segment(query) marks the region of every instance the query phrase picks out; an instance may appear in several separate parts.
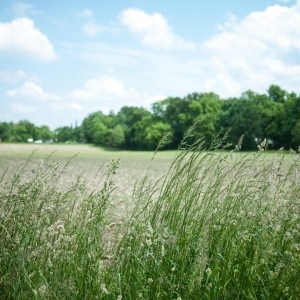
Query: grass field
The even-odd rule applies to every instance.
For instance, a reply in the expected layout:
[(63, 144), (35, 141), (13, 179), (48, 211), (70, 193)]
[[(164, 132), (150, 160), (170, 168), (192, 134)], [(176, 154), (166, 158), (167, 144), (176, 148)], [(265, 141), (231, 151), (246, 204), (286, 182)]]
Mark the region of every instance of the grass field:
[(261, 152), (244, 154), (237, 152), (204, 151), (200, 142), (179, 151), (163, 151), (155, 154), (147, 152), (110, 151), (87, 145), (56, 145), (0, 144), (0, 239), (2, 243), (0, 255), (0, 299), (272, 299), (300, 299), (300, 154), (267, 153)]

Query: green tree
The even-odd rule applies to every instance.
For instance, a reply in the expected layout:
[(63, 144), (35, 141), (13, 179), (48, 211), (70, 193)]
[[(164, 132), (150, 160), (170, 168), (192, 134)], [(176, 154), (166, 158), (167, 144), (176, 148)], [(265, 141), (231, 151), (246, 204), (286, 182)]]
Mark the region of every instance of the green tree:
[(300, 118), (300, 98), (293, 92), (289, 93), (279, 87), (275, 85), (271, 85), (268, 90), (268, 94), (269, 100), (264, 102), (264, 110), (268, 112), (267, 121), (265, 126), (266, 130), (266, 136), (272, 139), (276, 148), (283, 147), (288, 148), (297, 146), (294, 143), (297, 139), (294, 132), (297, 132), (297, 123)]
[(299, 137), (297, 135), (299, 131), (298, 130), (299, 123), (300, 119), (300, 96), (298, 96), (294, 93), (289, 93), (285, 102), (284, 103), (284, 113), (282, 116), (282, 144), (287, 148), (294, 148), (299, 146), (298, 141), (299, 141)]
[(79, 127), (75, 127), (74, 130), (74, 134), (76, 142), (80, 143), (84, 143), (85, 141), (84, 133), (83, 130), (82, 126), (77, 126)]
[(135, 107), (123, 106), (117, 115), (117, 120), (118, 124), (122, 125), (124, 129), (125, 138), (125, 142), (124, 146), (129, 149), (142, 149), (144, 146), (144, 141), (141, 141), (140, 137), (143, 133), (144, 127), (143, 125), (142, 127), (140, 122), (143, 118), (147, 116), (151, 116), (151, 113), (147, 110), (143, 108), (139, 107)]
[(291, 132), (292, 137), (291, 142), (294, 148), (295, 148), (299, 149), (300, 147), (300, 117), (299, 119), (296, 123)]
[(169, 139), (168, 143), (172, 143), (172, 129), (170, 125), (170, 124), (162, 122), (163, 121), (160, 121), (153, 123), (149, 126), (146, 128), (145, 135), (145, 140), (147, 145), (147, 149), (152, 150), (154, 150), (158, 145), (161, 140), (165, 134), (169, 133)]
[(189, 114), (189, 106), (188, 101), (179, 97), (169, 97), (169, 98), (155, 103), (152, 107), (153, 112), (156, 117), (163, 122), (170, 125), (173, 134), (173, 138), (169, 146), (172, 148), (176, 148), (180, 143), (186, 130), (190, 127), (193, 123)]
[[(165, 133), (171, 133), (170, 137), (172, 137), (172, 129), (170, 124), (161, 121), (154, 116), (150, 114), (138, 121), (136, 125), (137, 131), (136, 130), (135, 140), (138, 145), (138, 149), (143, 150), (155, 150)], [(173, 140), (170, 138), (169, 143)]]
[(110, 121), (109, 117), (104, 115), (104, 114), (100, 111), (89, 114), (83, 121), (82, 124), (82, 129), (85, 140), (89, 143), (93, 143), (98, 145), (105, 144), (105, 138), (107, 134), (108, 128)]
[(33, 138), (34, 130), (35, 127), (33, 123), (32, 123), (27, 120), (23, 120), (21, 121), (20, 121), (13, 126), (12, 135), (12, 141), (21, 142), (26, 142), (29, 140), (27, 139)]
[(60, 127), (55, 130), (56, 141), (59, 142), (70, 142), (74, 141), (74, 131), (72, 127), (68, 126), (62, 126), (64, 127)]
[(194, 134), (196, 138), (204, 138), (209, 144), (218, 133), (217, 122), (218, 122), (221, 110), (222, 102), (219, 96), (213, 93), (192, 93), (194, 94), (189, 94), (186, 98), (189, 107), (188, 116), (190, 119), (186, 125), (191, 126), (195, 124), (197, 125)]
[(125, 135), (123, 127), (119, 124), (114, 127), (109, 129), (108, 130), (106, 134), (105, 142), (107, 146), (116, 147), (116, 148), (120, 148), (124, 146), (125, 139)]
[(13, 137), (12, 134), (14, 124), (11, 121), (10, 123), (6, 122), (0, 122), (0, 141), (4, 141), (7, 142), (11, 141)]
[(44, 141), (44, 142), (48, 140), (52, 140), (54, 138), (54, 134), (53, 133), (48, 126), (44, 125), (43, 125), (39, 127), (35, 127), (34, 130), (33, 136), (34, 140), (40, 140)]
[(282, 103), (286, 100), (287, 92), (279, 87), (278, 85), (274, 85), (274, 84), (270, 86), (268, 90), (268, 95), (270, 99), (276, 102)]
[(233, 143), (233, 144), (237, 143), (241, 136), (243, 135), (243, 143), (242, 148), (246, 150), (253, 150), (257, 148), (257, 143), (264, 138), (263, 125), (263, 118), (262, 113), (259, 109), (258, 100), (259, 95), (251, 91), (247, 91), (239, 98), (232, 98), (224, 101), (219, 121), (219, 129), (225, 131), (230, 130), (229, 135), (229, 142)]

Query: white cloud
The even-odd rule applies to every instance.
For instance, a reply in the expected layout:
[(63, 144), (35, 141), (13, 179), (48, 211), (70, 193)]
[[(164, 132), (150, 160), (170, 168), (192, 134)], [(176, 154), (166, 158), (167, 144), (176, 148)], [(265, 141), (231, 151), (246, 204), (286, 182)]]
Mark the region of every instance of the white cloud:
[(107, 76), (103, 76), (95, 78), (89, 79), (85, 84), (83, 89), (78, 89), (74, 91), (69, 95), (77, 99), (99, 99), (101, 102), (101, 99), (107, 100), (116, 97), (122, 97), (128, 99), (131, 97), (135, 98), (139, 94), (134, 88), (130, 87), (125, 87), (125, 83), (120, 80)]
[(110, 33), (115, 34), (118, 32), (115, 28), (107, 26), (102, 25), (96, 22), (93, 11), (92, 11), (89, 9), (85, 9), (85, 10), (79, 13), (78, 15), (85, 18), (87, 20), (83, 26), (82, 29), (85, 34), (92, 38), (102, 33)]
[(61, 102), (59, 103), (52, 103), (51, 105), (54, 110), (59, 111), (71, 111), (69, 110), (75, 111), (79, 111), (77, 112), (83, 111), (83, 106), (76, 102)]
[(249, 88), (259, 92), (265, 91), (268, 86), (273, 83), (281, 85), (284, 88), (292, 88), (296, 86), (296, 78), (300, 78), (300, 32), (299, 28), (300, 20), (300, 7), (296, 5), (291, 7), (276, 5), (267, 8), (263, 11), (250, 13), (245, 19), (239, 21), (233, 17), (224, 25), (219, 33), (205, 42), (204, 47), (204, 55), (208, 58), (198, 62), (200, 68), (204, 68), (208, 71), (205, 79), (201, 84), (202, 88), (215, 91), (224, 96), (236, 96)]
[(101, 77), (92, 78), (87, 81), (82, 89), (78, 89), (71, 91), (73, 92), (68, 93), (67, 98), (79, 101), (86, 110), (87, 108), (91, 111), (100, 110), (104, 112), (108, 112), (111, 110), (118, 110), (125, 105), (134, 106), (141, 106), (148, 107), (154, 102), (165, 98), (165, 96), (151, 95), (147, 93), (140, 91), (133, 87), (128, 86), (121, 80), (108, 76), (99, 76)]
[(17, 103), (13, 103), (12, 105), (11, 103), (11, 109), (15, 112), (23, 114), (33, 113), (36, 112), (36, 108), (32, 106), (28, 105), (25, 105)]
[(39, 60), (44, 61), (48, 61), (55, 60), (57, 57), (53, 46), (50, 42), (47, 36), (43, 34), (40, 30), (36, 28), (34, 22), (30, 19), (26, 17), (15, 19), (9, 23), (0, 23), (0, 52), (15, 53), (22, 53), (28, 55), (33, 58)]
[(168, 23), (164, 16), (158, 13), (149, 14), (141, 10), (137, 9), (130, 8), (124, 10), (120, 15), (120, 19), (122, 23), (128, 27), (131, 32), (141, 39), (143, 44), (154, 48), (169, 49), (177, 48), (186, 49), (195, 49), (194, 43), (185, 40), (174, 33), (171, 27)]
[(15, 83), (21, 81), (19, 80), (24, 80), (28, 75), (22, 70), (13, 71), (9, 70), (0, 70), (0, 80), (1, 82), (10, 83)]
[(11, 98), (18, 97), (31, 97), (35, 99), (48, 100), (53, 101), (57, 101), (61, 99), (62, 98), (58, 95), (49, 93), (45, 91), (44, 90), (41, 86), (31, 81), (25, 81), (19, 88), (15, 89), (8, 90), (6, 93), (7, 96)]
[(85, 34), (86, 32), (86, 34), (91, 37), (95, 37), (97, 35), (102, 31), (103, 31), (103, 28), (96, 24), (95, 21), (89, 21), (83, 26), (83, 30)]
[(90, 20), (86, 22), (83, 27), (83, 32), (86, 34), (90, 37), (95, 37), (100, 34), (103, 33), (110, 32), (108, 33), (116, 34), (117, 32), (117, 30), (111, 27), (101, 25), (97, 23), (93, 20)]

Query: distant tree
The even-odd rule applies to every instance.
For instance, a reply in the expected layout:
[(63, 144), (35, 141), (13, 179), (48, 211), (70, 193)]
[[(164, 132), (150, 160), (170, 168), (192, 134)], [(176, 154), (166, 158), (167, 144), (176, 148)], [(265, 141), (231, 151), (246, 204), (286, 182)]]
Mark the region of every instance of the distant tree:
[(26, 142), (29, 140), (27, 139), (33, 138), (34, 130), (35, 127), (33, 123), (32, 123), (27, 120), (23, 120), (21, 121), (20, 121), (13, 126), (12, 135), (12, 141), (21, 142)]
[(147, 149), (152, 150), (154, 150), (162, 139), (165, 134), (169, 134), (169, 137), (167, 143), (172, 143), (172, 137), (173, 139), (172, 130), (170, 124), (162, 122), (162, 121), (152, 123), (149, 127), (146, 128), (145, 133), (145, 140), (147, 147)]
[(4, 142), (8, 142), (12, 140), (13, 137), (12, 134), (14, 124), (11, 121), (10, 123), (6, 122), (0, 122), (0, 141)]
[(152, 107), (155, 116), (165, 123), (170, 125), (173, 134), (173, 138), (169, 146), (169, 147), (174, 148), (178, 146), (182, 139), (185, 132), (193, 123), (189, 114), (189, 104), (186, 100), (179, 97), (170, 97), (166, 99), (155, 103)]
[(189, 94), (185, 99), (188, 103), (189, 110), (188, 111), (188, 116), (190, 119), (186, 126), (191, 126), (196, 124), (196, 128), (194, 134), (196, 138), (204, 138), (209, 144), (218, 133), (217, 122), (219, 118), (221, 110), (222, 102), (219, 96), (213, 93), (204, 93), (200, 94), (198, 93)]
[(106, 114), (99, 111), (89, 114), (83, 121), (81, 125), (74, 128), (67, 126), (57, 128), (53, 134), (48, 126), (37, 126), (26, 120), (15, 123), (0, 122), (0, 141), (7, 141), (26, 142), (29, 138), (45, 140), (52, 139), (54, 134), (59, 142), (71, 141), (84, 142), (127, 149), (141, 149), (146, 150), (155, 148), (164, 134), (170, 131), (171, 135), (167, 148), (177, 148), (188, 128), (196, 124), (192, 139), (204, 138), (208, 143), (220, 133), (230, 130), (227, 142), (236, 143), (243, 134), (243, 149), (252, 150), (257, 148), (257, 144), (265, 138), (270, 142), (269, 147), (298, 148), (300, 143), (300, 97), (293, 92), (289, 93), (277, 85), (271, 84), (265, 94), (259, 94), (249, 90), (245, 92), (239, 97), (231, 98), (224, 100), (214, 93), (191, 93), (184, 97), (170, 97), (154, 103), (151, 111), (141, 107), (125, 106), (116, 114), (112, 111)]
[(76, 126), (73, 130), (74, 134), (74, 138), (76, 142), (80, 143), (84, 143), (85, 141), (84, 133), (83, 131), (83, 127), (81, 126)]
[(108, 146), (119, 148), (121, 148), (124, 146), (125, 140), (125, 135), (123, 127), (119, 124), (114, 127), (109, 129), (108, 130), (106, 134), (105, 140), (105, 144)]
[(144, 141), (139, 138), (141, 134), (143, 134), (144, 127), (142, 126), (140, 122), (143, 118), (147, 116), (151, 116), (151, 114), (148, 110), (139, 107), (135, 107), (123, 106), (119, 112), (116, 117), (119, 124), (124, 128), (125, 140), (124, 146), (129, 149), (139, 149), (144, 148)]
[(299, 149), (300, 147), (300, 117), (299, 119), (296, 123), (291, 132), (292, 137), (291, 142), (291, 144), (294, 148)]
[(270, 98), (272, 100), (276, 102), (283, 103), (285, 101), (287, 94), (287, 92), (279, 87), (278, 85), (274, 85), (274, 84), (270, 86), (268, 90), (268, 95)]
[(144, 150), (155, 150), (163, 136), (167, 133), (171, 133), (169, 142), (173, 141), (172, 140), (172, 129), (170, 124), (164, 122), (159, 120), (153, 115), (149, 114), (136, 123), (137, 132), (136, 130), (135, 140), (138, 145), (137, 149)]
[(68, 126), (64, 126), (56, 129), (55, 130), (56, 141), (59, 142), (69, 142), (74, 141), (74, 131), (72, 127)]
[(282, 115), (282, 144), (287, 148), (295, 147), (299, 147), (299, 136), (296, 135), (300, 132), (298, 131), (300, 119), (300, 95), (298, 96), (294, 93), (289, 93), (285, 102), (284, 101), (283, 109), (284, 113)]
[(42, 126), (34, 128), (33, 136), (34, 140), (40, 140), (45, 141), (54, 139), (54, 134), (47, 125), (42, 125)]
[(261, 111), (258, 108), (256, 96), (257, 98), (257, 94), (251, 91), (247, 91), (239, 98), (234, 98), (224, 101), (221, 112), (219, 122), (219, 128), (225, 131), (230, 129), (229, 136), (229, 142), (234, 144), (238, 142), (239, 138), (243, 135), (243, 144), (242, 146), (244, 150), (253, 150), (257, 148), (257, 142), (264, 138), (263, 133), (263, 119)]
[(82, 124), (82, 129), (85, 140), (89, 143), (93, 143), (98, 145), (105, 144), (105, 138), (107, 134), (109, 122), (109, 118), (100, 111), (89, 114), (83, 121)]

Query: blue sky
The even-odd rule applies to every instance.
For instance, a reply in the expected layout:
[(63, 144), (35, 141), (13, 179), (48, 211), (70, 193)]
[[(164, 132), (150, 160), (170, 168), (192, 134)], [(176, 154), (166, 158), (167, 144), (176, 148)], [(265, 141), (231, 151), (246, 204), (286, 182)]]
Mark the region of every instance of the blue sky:
[(229, 0), (217, 1), (185, 0), (150, 0), (72, 1), (66, 0), (54, 1), (39, 1), (17, 2), (1, 0), (0, 5), (0, 121), (17, 121), (26, 119), (38, 125), (49, 125), (51, 129), (80, 122), (90, 113), (99, 110), (107, 113), (112, 110), (116, 112), (123, 106), (128, 105), (150, 107), (152, 103), (170, 96), (184, 96), (192, 92), (205, 92), (212, 91), (224, 98), (237, 96), (249, 89), (262, 93), (266, 91), (270, 84), (277, 84), (288, 91), (299, 93), (300, 63), (300, 0), (259, 0), (243, 1)]

